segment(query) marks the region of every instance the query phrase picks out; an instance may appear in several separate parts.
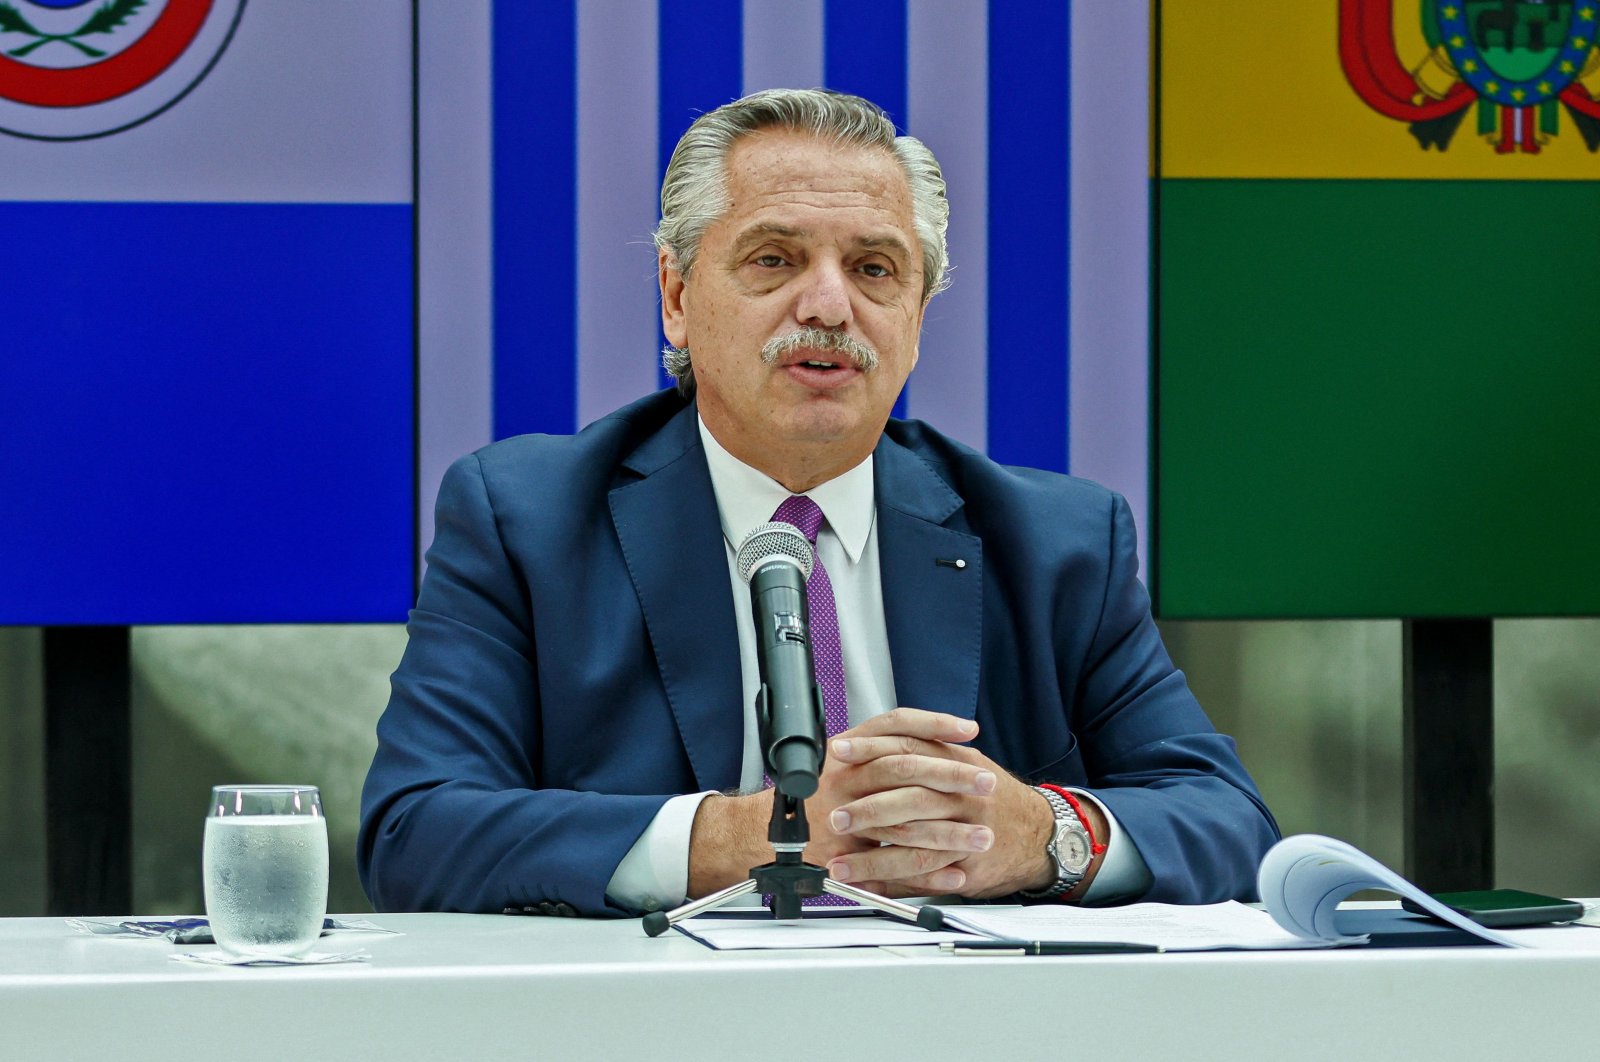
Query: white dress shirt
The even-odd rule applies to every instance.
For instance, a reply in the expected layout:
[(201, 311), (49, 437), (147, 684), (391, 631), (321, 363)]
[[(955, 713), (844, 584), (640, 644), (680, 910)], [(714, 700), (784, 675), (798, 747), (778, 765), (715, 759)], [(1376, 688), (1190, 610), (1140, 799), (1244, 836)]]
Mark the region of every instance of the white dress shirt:
[[(839, 625), (851, 727), (897, 706), (879, 568), (873, 462), (871, 456), (851, 470), (805, 493), (825, 515), (815, 548), (833, 586)], [(740, 793), (761, 790), (764, 772), (754, 708), (760, 677), (749, 589), (736, 569), (736, 548), (750, 530), (768, 521), (791, 492), (767, 475), (741, 462), (722, 447), (700, 420), (699, 429), (718, 506), (738, 630), (743, 697), (744, 733)], [(682, 903), (687, 893), (690, 834), (699, 803), (712, 792), (681, 795), (668, 800), (616, 869), (606, 891), (609, 898), (620, 904), (651, 910)], [(1110, 826), (1106, 857), (1084, 900), (1097, 901), (1143, 892), (1149, 881), (1149, 872), (1133, 844), (1118, 844), (1119, 828), (1110, 812), (1097, 802)]]

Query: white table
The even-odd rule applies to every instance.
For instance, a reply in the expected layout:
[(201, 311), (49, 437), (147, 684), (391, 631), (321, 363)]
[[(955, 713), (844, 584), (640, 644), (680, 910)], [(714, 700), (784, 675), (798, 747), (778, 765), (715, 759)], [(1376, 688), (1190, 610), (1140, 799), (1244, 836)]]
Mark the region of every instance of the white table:
[(457, 915), (378, 915), (373, 919), (406, 935), (326, 938), (325, 946), (367, 946), (370, 964), (282, 969), (211, 968), (171, 962), (168, 942), (76, 936), (58, 919), (0, 919), (0, 1059), (124, 1062), (194, 1058), (241, 1060), (382, 1059), (901, 1059), (1039, 1060), (1180, 1059), (1595, 1059), (1600, 1051), (1591, 1008), (1600, 1003), (1600, 929), (1573, 927), (1562, 950), (1459, 948), (962, 959), (864, 949), (845, 952), (714, 952), (676, 933), (648, 940), (637, 922)]

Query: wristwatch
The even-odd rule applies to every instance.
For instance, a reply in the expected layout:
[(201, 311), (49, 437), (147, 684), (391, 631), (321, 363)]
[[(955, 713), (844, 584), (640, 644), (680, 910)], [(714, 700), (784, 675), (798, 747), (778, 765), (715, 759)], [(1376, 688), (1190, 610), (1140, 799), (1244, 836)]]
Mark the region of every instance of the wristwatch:
[(1054, 883), (1039, 891), (1022, 890), (1020, 896), (1031, 899), (1055, 899), (1067, 893), (1082, 880), (1089, 866), (1093, 855), (1091, 835), (1067, 800), (1053, 790), (1035, 786), (1036, 790), (1050, 803), (1054, 816), (1054, 828), (1047, 846), (1047, 853), (1055, 864), (1057, 877)]

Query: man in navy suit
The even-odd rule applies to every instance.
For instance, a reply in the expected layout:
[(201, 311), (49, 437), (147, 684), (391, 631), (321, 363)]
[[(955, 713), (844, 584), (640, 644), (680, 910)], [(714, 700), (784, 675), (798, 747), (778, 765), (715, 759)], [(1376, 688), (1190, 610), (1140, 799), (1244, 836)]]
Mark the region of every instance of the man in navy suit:
[(1054, 900), (1208, 902), (1251, 894), (1257, 862), (1278, 831), (1228, 739), (1215, 732), (1165, 652), (1136, 573), (1132, 519), (1120, 496), (1069, 476), (1000, 466), (920, 423), (888, 420), (894, 401), (916, 362), (924, 307), (944, 283), (947, 206), (937, 162), (867, 101), (822, 91), (761, 92), (702, 116), (678, 144), (664, 182), (658, 250), (667, 364), (680, 386), (630, 405), (570, 437), (521, 436), (458, 460), (440, 488), (436, 539), (364, 793), (358, 856), (363, 883), (377, 908), (635, 915), (729, 886), (772, 857), (766, 837), (772, 794), (764, 786), (751, 704), (758, 681), (748, 591), (732, 570), (733, 546), (794, 495), (821, 509), (816, 548), (836, 599), (849, 727), (830, 741), (818, 793), (805, 803), (812, 839), (805, 855), (837, 878), (878, 892)]

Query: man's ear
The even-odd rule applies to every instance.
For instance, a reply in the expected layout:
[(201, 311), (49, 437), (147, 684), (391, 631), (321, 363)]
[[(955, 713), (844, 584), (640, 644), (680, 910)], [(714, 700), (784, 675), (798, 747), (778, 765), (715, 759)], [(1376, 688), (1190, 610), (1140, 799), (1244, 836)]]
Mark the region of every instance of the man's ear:
[(663, 249), (658, 252), (658, 276), (661, 296), (662, 328), (667, 340), (675, 347), (682, 348), (687, 346), (687, 324), (685, 306), (685, 282), (670, 251)]

